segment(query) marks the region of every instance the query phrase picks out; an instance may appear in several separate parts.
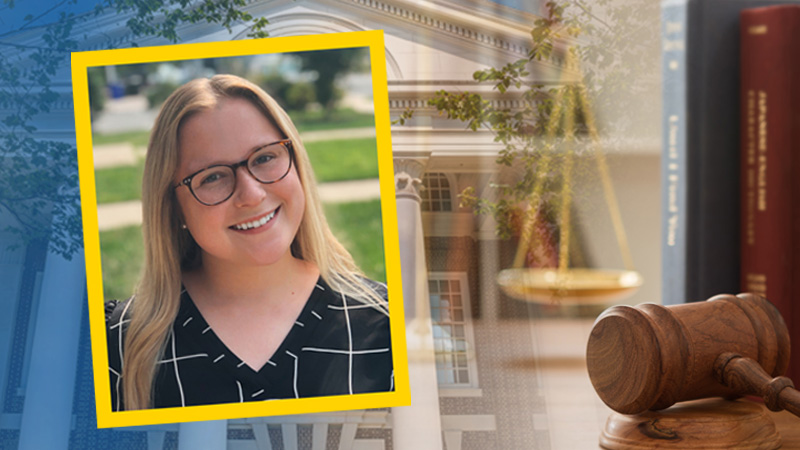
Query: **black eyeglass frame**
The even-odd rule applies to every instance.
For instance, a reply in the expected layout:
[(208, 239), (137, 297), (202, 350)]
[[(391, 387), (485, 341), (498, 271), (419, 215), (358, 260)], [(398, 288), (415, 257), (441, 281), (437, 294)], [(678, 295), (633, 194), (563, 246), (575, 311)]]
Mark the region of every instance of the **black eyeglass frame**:
[[(239, 162), (231, 164), (216, 164), (206, 167), (195, 172), (182, 179), (179, 183), (174, 186), (174, 190), (184, 185), (188, 188), (194, 198), (200, 203), (206, 206), (216, 206), (228, 200), (232, 196), (235, 191), (237, 172), (238, 168), (244, 166), (252, 177), (261, 184), (272, 184), (280, 181), (288, 175), (293, 165), (296, 165), (293, 144), (290, 138), (277, 141), (266, 144), (254, 149), (248, 157)], [(215, 203), (208, 203), (204, 202), (198, 198), (191, 185), (192, 179), (197, 175), (205, 171), (215, 167), (228, 167), (232, 169), (234, 177), (234, 188), (226, 198)], [(286, 171), (281, 177), (271, 181), (262, 181), (252, 173), (248, 164), (251, 157), (256, 153), (262, 149), (276, 144), (280, 144), (284, 146), (289, 153), (290, 162)]]

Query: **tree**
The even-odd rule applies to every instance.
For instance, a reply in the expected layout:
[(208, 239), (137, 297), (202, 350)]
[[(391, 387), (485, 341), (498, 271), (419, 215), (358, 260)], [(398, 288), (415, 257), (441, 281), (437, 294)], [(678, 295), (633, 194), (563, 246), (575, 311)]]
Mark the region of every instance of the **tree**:
[[(64, 100), (54, 87), (69, 64), (70, 52), (79, 50), (78, 42), (73, 34), (76, 25), (87, 21), (101, 13), (114, 13), (131, 16), (125, 24), (131, 32), (131, 45), (136, 46), (135, 40), (147, 37), (162, 37), (171, 42), (179, 41), (178, 29), (182, 24), (204, 22), (221, 25), (230, 32), (235, 24), (245, 23), (250, 26), (249, 37), (266, 37), (267, 19), (253, 17), (242, 9), (246, 4), (246, 0), (100, 0), (93, 12), (74, 13), (78, 0), (62, 0), (39, 14), (26, 16), (19, 25), (0, 31), (0, 108), (0, 213), (12, 217), (4, 231), (19, 235), (26, 244), (38, 240), (49, 241), (51, 249), (69, 259), (82, 245), (81, 221), (75, 144), (51, 139), (37, 128), (34, 121), (54, 110), (59, 102)], [(35, 46), (17, 43), (16, 37), (35, 31), (41, 36)], [(14, 0), (2, 0), (3, 9), (11, 10), (16, 6)], [(45, 19), (53, 22), (41, 24)]]
[[(503, 146), (496, 163), (502, 167), (513, 167), (522, 172), (514, 183), (491, 185), (497, 192), (496, 201), (480, 195), (472, 188), (468, 188), (460, 194), (462, 206), (472, 207), (476, 213), (493, 215), (498, 224), (497, 233), (503, 237), (521, 233), (526, 223), (525, 216), (531, 213), (549, 222), (552, 227), (545, 234), (559, 233), (552, 216), (561, 200), (562, 172), (569, 159), (552, 149), (574, 136), (566, 136), (557, 108), (566, 108), (577, 112), (572, 129), (578, 137), (589, 135), (591, 118), (583, 115), (577, 107), (582, 98), (588, 98), (592, 104), (602, 104), (611, 118), (598, 125), (605, 129), (605, 136), (619, 137), (638, 130), (643, 125), (637, 119), (635, 112), (641, 109), (637, 95), (652, 87), (646, 79), (658, 65), (658, 58), (645, 43), (651, 27), (648, 18), (657, 16), (658, 2), (640, 2), (634, 7), (619, 1), (601, 0), (569, 0), (546, 2), (547, 15), (535, 21), (531, 34), (532, 47), (527, 57), (498, 67), (490, 67), (472, 74), (475, 81), (493, 84), (496, 91), (505, 95), (513, 95), (522, 101), (523, 107), (516, 109), (497, 107), (480, 93), (439, 91), (428, 103), (448, 118), (464, 122), (469, 130), (489, 129)], [(551, 86), (531, 79), (532, 66), (542, 61), (562, 61), (570, 56), (582, 66), (580, 81)], [(405, 111), (396, 122), (403, 124), (413, 116), (414, 111)]]
[(353, 68), (356, 62), (364, 58), (365, 49), (358, 49), (343, 49), (335, 51), (313, 52), (300, 53), (301, 69), (305, 71), (312, 71), (317, 73), (317, 77), (314, 83), (317, 100), (329, 114), (338, 98), (335, 82), (343, 75)]
[(198, 1), (184, 0), (104, 0), (95, 8), (98, 13), (109, 10), (115, 10), (118, 14), (135, 13), (125, 24), (136, 37), (152, 36), (165, 38), (172, 42), (178, 42), (180, 39), (177, 33), (177, 29), (181, 24), (203, 22), (213, 24), (219, 24), (230, 32), (233, 25), (240, 23), (250, 23), (250, 30), (247, 37), (266, 37), (267, 33), (264, 28), (269, 24), (265, 17), (255, 18), (249, 13), (242, 10), (247, 4), (247, 0), (202, 0)]

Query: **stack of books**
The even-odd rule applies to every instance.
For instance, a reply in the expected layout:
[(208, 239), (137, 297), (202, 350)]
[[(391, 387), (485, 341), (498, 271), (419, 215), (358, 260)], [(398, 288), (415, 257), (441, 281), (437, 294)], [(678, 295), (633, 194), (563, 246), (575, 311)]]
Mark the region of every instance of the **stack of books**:
[(662, 301), (665, 305), (703, 300), (720, 293), (754, 292), (766, 296), (779, 310), (787, 323), (793, 343), (789, 376), (800, 382), (800, 33), (800, 2), (745, 0), (663, 0), (662, 5), (663, 67), (664, 101), (662, 175), (663, 214), (662, 271)]

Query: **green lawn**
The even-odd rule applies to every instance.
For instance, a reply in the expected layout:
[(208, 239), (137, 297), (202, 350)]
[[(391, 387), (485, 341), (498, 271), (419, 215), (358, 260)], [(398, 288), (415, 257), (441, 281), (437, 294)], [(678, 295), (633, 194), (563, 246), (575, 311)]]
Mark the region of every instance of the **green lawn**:
[(318, 183), (326, 182), (359, 179), (378, 178), (378, 166), (376, 140), (372, 138), (326, 141), (310, 142), (306, 146)]
[(93, 133), (92, 138), (92, 145), (101, 145), (119, 143), (130, 143), (137, 147), (142, 147), (146, 148), (148, 144), (150, 135), (150, 131), (136, 131), (132, 132), (128, 132), (108, 134)]
[(106, 300), (116, 299), (121, 300), (131, 296), (135, 285), (138, 280), (144, 252), (142, 243), (141, 226), (132, 226), (114, 230), (100, 232), (100, 240), (104, 295)]
[(380, 201), (376, 199), (371, 201), (324, 205), (327, 219), (331, 228), (345, 247), (350, 251), (356, 262), (369, 278), (385, 282), (386, 278)]
[[(351, 252), (356, 261), (368, 277), (385, 282), (385, 271), (379, 199), (372, 201), (325, 205), (325, 210), (330, 226), (336, 235)], [(121, 229), (101, 232), (100, 237), (104, 294), (106, 299), (124, 299), (130, 296), (139, 277), (143, 252), (141, 230), (138, 225)]]
[[(299, 132), (339, 129), (374, 127), (373, 114), (362, 114), (348, 109), (334, 111), (330, 116), (326, 117), (323, 111), (305, 112), (294, 111), (289, 113)], [(147, 147), (150, 135), (149, 131), (130, 132), (107, 134), (93, 133), (93, 145), (130, 142), (137, 147)]]
[(288, 113), (299, 132), (339, 129), (370, 127), (375, 127), (374, 118), (372, 114), (362, 114), (349, 109), (333, 111), (327, 118), (324, 111), (304, 112), (293, 111)]
[(95, 173), (95, 179), (97, 191), (97, 200), (98, 204), (135, 200), (141, 199), (141, 189), (144, 161), (140, 160), (136, 166), (123, 166), (97, 170)]

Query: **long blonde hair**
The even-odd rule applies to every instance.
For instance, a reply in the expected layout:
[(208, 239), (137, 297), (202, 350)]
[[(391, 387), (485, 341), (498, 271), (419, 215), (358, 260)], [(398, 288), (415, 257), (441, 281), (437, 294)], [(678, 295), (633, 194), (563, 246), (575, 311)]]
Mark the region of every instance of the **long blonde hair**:
[(386, 302), (364, 281), (363, 275), (351, 256), (331, 232), (324, 215), (309, 159), (295, 126), (284, 110), (258, 86), (237, 76), (218, 75), (208, 79), (196, 79), (178, 88), (165, 102), (157, 118), (151, 134), (145, 164), (142, 189), (143, 221), (142, 228), (145, 252), (143, 273), (129, 309), (131, 319), (125, 336), (122, 375), (124, 406), (128, 410), (152, 407), (154, 381), (157, 363), (161, 357), (171, 328), (179, 309), (182, 270), (201, 264), (199, 248), (189, 233), (181, 230), (179, 209), (174, 189), (174, 177), (178, 166), (179, 132), (181, 126), (192, 115), (215, 107), (225, 98), (241, 98), (249, 101), (281, 130), (293, 143), (296, 167), (306, 200), (303, 218), (291, 247), (294, 256), (316, 264), (322, 277), (334, 290), (388, 313)]

